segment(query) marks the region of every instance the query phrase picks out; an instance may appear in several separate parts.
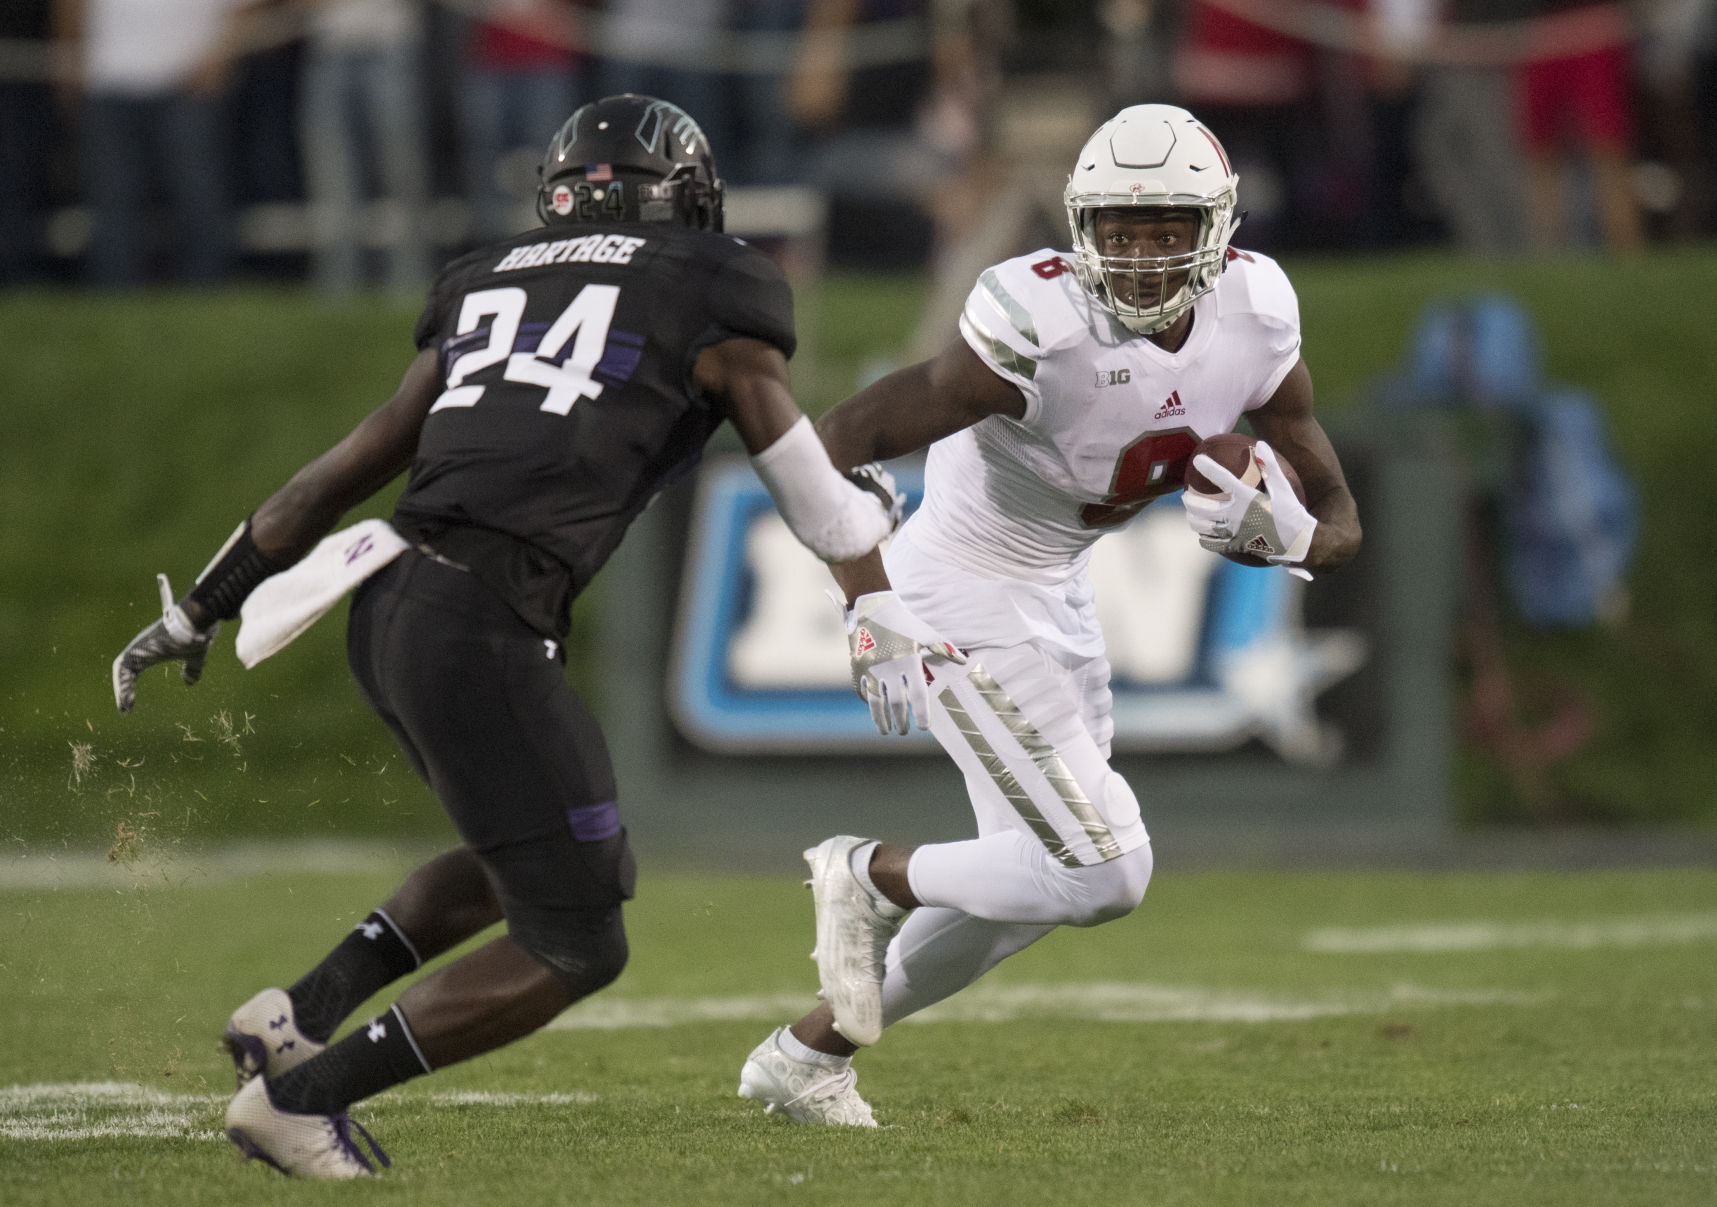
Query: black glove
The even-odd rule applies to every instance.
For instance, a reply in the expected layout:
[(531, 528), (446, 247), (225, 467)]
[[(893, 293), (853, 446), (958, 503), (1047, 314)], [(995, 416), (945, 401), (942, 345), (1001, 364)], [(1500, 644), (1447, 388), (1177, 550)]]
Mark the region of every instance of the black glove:
[(175, 601), (166, 574), (157, 574), (163, 615), (135, 636), (112, 663), (112, 677), (116, 704), (121, 714), (128, 713), (135, 703), (136, 681), (142, 671), (161, 662), (178, 660), (183, 662), (182, 677), (186, 685), (194, 685), (200, 678), (208, 650), (220, 628), (218, 620), (203, 630), (196, 628)]

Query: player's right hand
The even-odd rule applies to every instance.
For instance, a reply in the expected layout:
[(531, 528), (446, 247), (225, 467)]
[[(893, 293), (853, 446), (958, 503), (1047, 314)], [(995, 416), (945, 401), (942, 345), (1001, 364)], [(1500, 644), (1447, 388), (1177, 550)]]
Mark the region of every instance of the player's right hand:
[(888, 535), (898, 531), (904, 518), (905, 496), (899, 489), (893, 475), (877, 462), (869, 462), (844, 471), (843, 475), (849, 482), (875, 496), (887, 515), (889, 524)]
[(1222, 492), (1211, 496), (1188, 490), (1182, 493), (1182, 501), (1189, 523), (1204, 548), (1218, 554), (1250, 554), (1271, 563), (1289, 566), (1310, 577), (1298, 564), (1306, 559), (1318, 521), (1300, 501), (1269, 444), (1258, 440), (1253, 449), (1264, 478), (1260, 488), (1246, 485), (1232, 472), (1205, 454), (1194, 459), (1194, 467)]
[(220, 628), (218, 621), (204, 629), (198, 629), (175, 602), (166, 574), (157, 574), (163, 616), (137, 634), (112, 663), (112, 676), (116, 705), (121, 714), (129, 713), (135, 702), (136, 682), (139, 674), (151, 666), (168, 661), (182, 661), (182, 678), (186, 685), (193, 685), (200, 679), (208, 650)]
[(955, 646), (944, 641), (908, 611), (891, 590), (860, 595), (846, 614), (854, 689), (867, 701), (880, 734), (908, 734), (914, 718), (919, 729), (928, 729), (930, 712), (926, 659), (963, 665), (967, 659)]

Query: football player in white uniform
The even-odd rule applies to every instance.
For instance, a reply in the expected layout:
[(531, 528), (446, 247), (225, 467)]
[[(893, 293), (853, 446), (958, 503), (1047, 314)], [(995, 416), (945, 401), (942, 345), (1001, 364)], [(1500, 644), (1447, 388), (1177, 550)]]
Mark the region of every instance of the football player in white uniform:
[[(1237, 224), (1237, 177), (1216, 137), (1185, 109), (1147, 104), (1123, 109), (1086, 142), (1065, 189), (1073, 252), (1038, 251), (984, 271), (964, 307), (957, 338), (936, 358), (891, 374), (831, 410), (817, 426), (837, 468), (929, 449), (924, 500), (885, 553), (834, 567), (846, 598), (855, 683), (884, 733), (927, 725), (963, 772), (977, 819), (976, 839), (911, 847), (837, 836), (810, 851), (823, 1004), (763, 1041), (746, 1062), (739, 1093), (801, 1122), (874, 1125), (848, 1060), (888, 1025), (957, 991), (1059, 925), (1091, 926), (1126, 915), (1140, 903), (1152, 871), (1151, 845), (1133, 790), (1110, 766), (1110, 677), (1087, 571), (1092, 543), (1157, 497), (1180, 489), (1196, 443), (1249, 418), (1264, 478), (1254, 490), (1202, 456), (1198, 468), (1228, 492), (1225, 498), (1184, 496), (1189, 522), (1209, 550), (1257, 555), (1304, 575), (1335, 568), (1354, 556), (1362, 536), (1354, 502), (1328, 439), (1315, 419), (1293, 288), (1273, 260), (1228, 246)], [(1308, 502), (1299, 504), (1276, 456), (1299, 471)]]

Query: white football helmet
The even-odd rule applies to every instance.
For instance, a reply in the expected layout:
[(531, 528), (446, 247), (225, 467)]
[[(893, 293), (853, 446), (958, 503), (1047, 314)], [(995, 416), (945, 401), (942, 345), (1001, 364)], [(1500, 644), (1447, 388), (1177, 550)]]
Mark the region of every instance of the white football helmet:
[[(1072, 232), (1076, 270), (1081, 284), (1094, 301), (1136, 334), (1163, 331), (1214, 285), (1224, 266), (1229, 242), (1240, 221), (1236, 213), (1238, 177), (1218, 139), (1188, 111), (1171, 105), (1148, 104), (1126, 107), (1099, 128), (1083, 146), (1063, 196)], [(1136, 206), (1191, 209), (1199, 213), (1199, 229), (1192, 253), (1171, 257), (1126, 258), (1101, 255), (1094, 234), (1098, 210)], [(1116, 290), (1117, 276), (1132, 276), (1131, 289)], [(1183, 276), (1180, 285), (1170, 293), (1171, 279)], [(1154, 295), (1155, 301), (1142, 304), (1136, 300)]]

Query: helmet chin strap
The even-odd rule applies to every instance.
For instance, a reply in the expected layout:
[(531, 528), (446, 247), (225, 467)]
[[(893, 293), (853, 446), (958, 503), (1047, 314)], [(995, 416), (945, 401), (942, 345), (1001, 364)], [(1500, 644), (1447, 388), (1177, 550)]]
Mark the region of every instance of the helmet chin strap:
[(1190, 307), (1190, 305), (1163, 316), (1160, 315), (1147, 323), (1142, 320), (1142, 316), (1127, 316), (1116, 312), (1117, 319), (1129, 330), (1139, 335), (1150, 335), (1160, 333), (1174, 324)]

